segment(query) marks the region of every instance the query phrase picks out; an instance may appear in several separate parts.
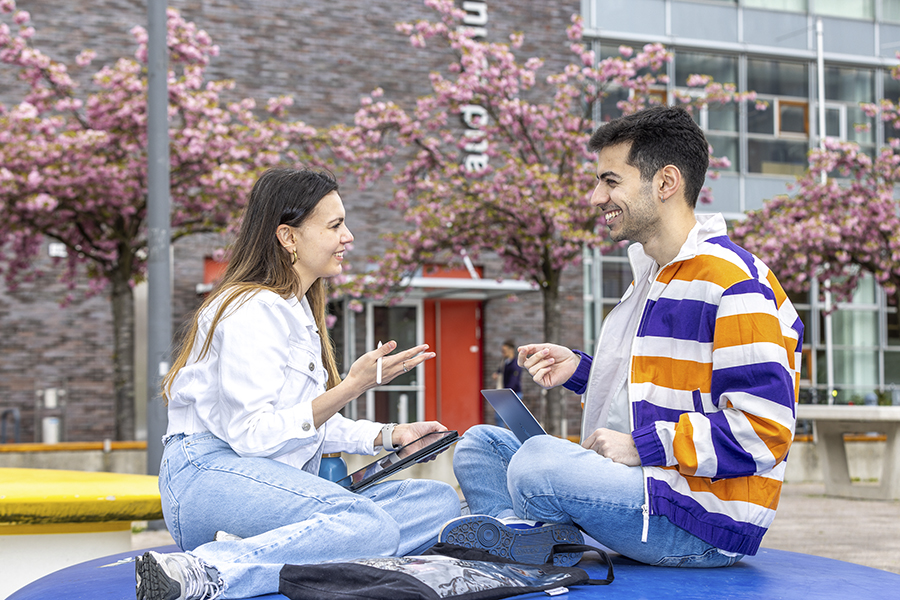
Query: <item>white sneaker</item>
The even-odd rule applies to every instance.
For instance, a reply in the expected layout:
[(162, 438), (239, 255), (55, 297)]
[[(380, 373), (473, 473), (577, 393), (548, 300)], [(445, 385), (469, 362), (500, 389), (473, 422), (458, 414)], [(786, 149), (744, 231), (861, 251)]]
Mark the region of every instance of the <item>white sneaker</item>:
[(217, 531), (214, 537), (214, 541), (220, 542), (223, 541), (239, 541), (243, 539), (239, 536), (229, 533), (219, 530), (221, 531)]
[(136, 594), (137, 600), (213, 600), (219, 597), (224, 591), (219, 579), (217, 571), (211, 567), (205, 567), (198, 558), (183, 552), (165, 554), (149, 551), (135, 561)]
[(553, 554), (553, 546), (560, 544), (583, 544), (583, 535), (573, 524), (550, 524), (513, 518), (498, 519), (485, 515), (469, 515), (459, 517), (446, 523), (439, 534), (439, 541), (460, 546), (484, 550), (492, 554), (526, 564), (546, 564), (552, 558), (554, 564), (560, 566), (574, 566), (581, 558), (582, 552)]

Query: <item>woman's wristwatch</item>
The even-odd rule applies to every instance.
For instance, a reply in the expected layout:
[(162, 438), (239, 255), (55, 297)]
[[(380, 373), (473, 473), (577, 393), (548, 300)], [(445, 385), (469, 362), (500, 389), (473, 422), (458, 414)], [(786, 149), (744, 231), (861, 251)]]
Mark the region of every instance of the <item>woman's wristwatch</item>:
[(384, 424), (381, 430), (382, 438), (382, 446), (387, 452), (392, 452), (398, 449), (393, 446), (392, 435), (396, 423), (388, 423)]

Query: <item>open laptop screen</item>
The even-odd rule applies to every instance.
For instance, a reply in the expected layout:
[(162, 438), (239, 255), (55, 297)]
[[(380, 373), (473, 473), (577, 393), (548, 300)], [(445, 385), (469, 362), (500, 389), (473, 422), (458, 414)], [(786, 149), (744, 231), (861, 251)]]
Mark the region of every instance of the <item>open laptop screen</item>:
[(481, 390), (482, 394), (494, 408), (509, 428), (516, 436), (522, 442), (535, 435), (547, 434), (543, 428), (513, 390), (506, 388), (502, 389), (493, 389)]

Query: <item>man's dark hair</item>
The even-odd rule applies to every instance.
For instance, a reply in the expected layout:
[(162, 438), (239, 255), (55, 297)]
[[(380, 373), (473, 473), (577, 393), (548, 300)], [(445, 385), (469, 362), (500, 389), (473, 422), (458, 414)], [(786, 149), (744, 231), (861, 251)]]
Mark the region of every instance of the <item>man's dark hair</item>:
[(654, 106), (630, 115), (615, 119), (599, 127), (593, 134), (587, 147), (598, 154), (603, 148), (623, 144), (632, 144), (626, 162), (640, 171), (642, 181), (650, 181), (659, 170), (667, 165), (674, 165), (680, 170), (684, 178), (686, 199), (692, 208), (696, 207), (698, 198), (704, 183), (709, 163), (708, 144), (702, 131), (687, 111), (679, 107)]

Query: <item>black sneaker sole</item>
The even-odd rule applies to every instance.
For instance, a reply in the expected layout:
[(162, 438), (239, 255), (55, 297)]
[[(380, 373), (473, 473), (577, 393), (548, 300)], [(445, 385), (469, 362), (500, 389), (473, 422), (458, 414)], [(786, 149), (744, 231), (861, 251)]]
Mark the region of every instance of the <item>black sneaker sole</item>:
[[(509, 527), (497, 519), (484, 515), (471, 515), (457, 518), (446, 524), (440, 533), (439, 541), (466, 547), (482, 549), (492, 554), (527, 564), (546, 564), (550, 558), (553, 546), (559, 544), (584, 544), (583, 534), (573, 525), (565, 524), (547, 524), (541, 527), (532, 529), (518, 529)], [(553, 564), (566, 567), (575, 565), (582, 558), (582, 553), (562, 553), (553, 556)]]
[(176, 600), (181, 597), (181, 587), (179, 583), (168, 576), (150, 552), (146, 552), (142, 557), (138, 557), (135, 562), (136, 596), (137, 600)]

